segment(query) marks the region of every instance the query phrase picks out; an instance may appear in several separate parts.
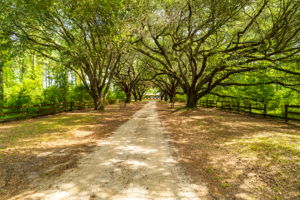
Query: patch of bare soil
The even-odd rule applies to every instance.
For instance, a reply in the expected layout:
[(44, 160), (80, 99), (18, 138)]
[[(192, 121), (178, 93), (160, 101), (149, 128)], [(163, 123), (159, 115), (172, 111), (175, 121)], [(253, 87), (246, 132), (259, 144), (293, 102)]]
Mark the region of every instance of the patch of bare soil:
[(207, 185), (211, 199), (262, 199), (271, 200), (286, 199), (293, 200), (300, 199), (300, 126), (296, 124), (287, 124), (277, 120), (260, 118), (243, 114), (232, 113), (218, 110), (213, 108), (200, 108), (193, 110), (180, 109), (181, 105), (177, 105), (175, 109), (170, 109), (166, 104), (159, 104), (159, 114), (164, 127), (167, 131), (171, 139), (170, 144), (174, 147), (175, 151), (174, 155), (196, 184), (201, 183)]
[(18, 194), (33, 190), (29, 185), (37, 186), (41, 181), (52, 179), (63, 173), (67, 169), (76, 167), (78, 159), (84, 155), (93, 151), (96, 142), (111, 135), (115, 129), (126, 121), (130, 119), (132, 115), (144, 105), (144, 103), (133, 103), (124, 108), (120, 109), (120, 105), (109, 105), (104, 112), (98, 112), (90, 110), (76, 111), (32, 119), (12, 122), (0, 124), (0, 199), (7, 199)]
[(39, 187), (34, 191), (21, 194), (10, 199), (11, 200), (37, 199), (58, 200), (87, 200), (91, 199), (98, 200), (193, 200), (199, 200), (197, 193), (202, 192), (205, 197), (207, 191), (205, 186), (190, 184), (190, 182), (171, 155), (170, 148), (167, 141), (156, 110), (156, 102), (150, 102), (134, 114), (130, 120), (123, 124), (109, 137), (97, 142), (97, 146), (94, 151), (78, 161), (78, 166), (74, 169), (66, 171), (60, 176), (48, 181), (41, 182)]

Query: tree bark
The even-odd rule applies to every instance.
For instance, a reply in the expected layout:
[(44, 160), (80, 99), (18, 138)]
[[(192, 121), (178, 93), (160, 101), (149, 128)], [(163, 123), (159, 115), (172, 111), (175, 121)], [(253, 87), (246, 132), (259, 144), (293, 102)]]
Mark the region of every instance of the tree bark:
[(160, 100), (161, 101), (163, 101), (164, 97), (163, 93), (162, 95), (161, 93)]
[(142, 101), (143, 95), (139, 95), (139, 101)]
[(125, 103), (130, 103), (131, 101), (131, 93), (126, 93), (126, 98)]
[(171, 108), (174, 108), (174, 103), (175, 103), (174, 99), (175, 95), (169, 95), (170, 100), (169, 100), (171, 104)]
[(186, 108), (197, 108), (197, 103), (198, 99), (196, 93), (194, 92), (190, 92), (188, 93), (187, 94), (187, 99)]
[(174, 96), (171, 96), (170, 94), (169, 99), (170, 97), (169, 101), (170, 103), (174, 103)]
[(138, 101), (138, 96), (135, 91), (134, 93), (133, 91), (134, 100), (137, 101)]
[(93, 95), (94, 107), (94, 109), (100, 111), (104, 111), (104, 103), (102, 95)]
[[(165, 95), (164, 97), (164, 101), (168, 101), (168, 95)], [(171, 102), (171, 99), (170, 100)]]

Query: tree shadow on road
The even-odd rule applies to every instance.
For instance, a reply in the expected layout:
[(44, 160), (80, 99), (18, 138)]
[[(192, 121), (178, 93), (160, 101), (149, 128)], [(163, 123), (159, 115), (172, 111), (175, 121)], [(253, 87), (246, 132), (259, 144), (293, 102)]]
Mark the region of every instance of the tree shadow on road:
[(212, 198), (255, 198), (259, 199), (290, 198), (298, 198), (300, 184), (298, 175), (300, 174), (300, 152), (299, 148), (300, 140), (300, 129), (298, 125), (294, 124), (287, 124), (281, 121), (221, 111), (216, 109), (200, 108), (193, 110), (183, 110), (176, 112), (162, 105), (159, 108), (160, 116), (171, 140), (170, 143), (178, 151), (174, 154), (195, 181), (205, 181), (208, 185)]

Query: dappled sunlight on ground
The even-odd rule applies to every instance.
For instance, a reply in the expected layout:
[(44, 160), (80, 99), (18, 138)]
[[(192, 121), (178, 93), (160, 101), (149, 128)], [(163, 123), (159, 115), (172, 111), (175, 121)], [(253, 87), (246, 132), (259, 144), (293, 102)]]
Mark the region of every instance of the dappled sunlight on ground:
[(36, 190), (33, 194), (25, 194), (11, 199), (31, 198), (55, 200), (64, 199), (73, 200), (82, 199), (129, 200), (139, 199), (152, 200), (156, 199), (163, 200), (175, 200), (173, 199), (194, 200), (199, 199), (197, 194), (201, 194), (204, 200), (208, 192), (207, 186), (200, 184), (191, 184), (188, 179), (177, 165), (177, 161), (172, 156), (157, 115), (155, 111), (155, 103), (149, 103), (141, 110), (136, 113), (132, 119), (124, 124), (105, 140), (97, 142), (97, 146), (94, 152), (88, 155), (80, 161), (77, 169), (69, 170), (54, 181), (50, 181)]
[[(77, 165), (77, 160), (88, 153), (92, 152), (98, 141), (109, 136), (113, 130), (130, 118), (135, 111), (142, 107), (143, 103), (128, 105), (126, 109), (120, 110), (119, 105), (112, 105), (108, 106), (105, 112), (99, 112), (88, 110), (75, 111), (71, 113), (64, 113), (31, 119), (0, 124), (0, 199), (8, 199), (9, 197), (16, 196), (20, 193), (29, 193), (35, 191), (29, 188), (38, 187), (39, 183), (49, 179), (54, 178), (59, 175), (65, 170), (73, 168)], [(23, 197), (18, 198), (23, 200)]]
[(179, 161), (192, 177), (195, 183), (201, 182), (206, 184), (212, 197), (216, 199), (224, 198), (233, 199), (300, 199), (300, 148), (300, 125), (295, 123), (287, 124), (282, 121), (274, 119), (267, 119), (241, 114), (232, 113), (218, 110), (214, 108), (200, 108), (193, 110), (179, 109), (180, 104), (176, 109), (171, 110), (164, 105), (159, 105), (159, 113), (165, 127), (172, 139), (170, 142), (175, 147), (176, 151), (175, 155)]

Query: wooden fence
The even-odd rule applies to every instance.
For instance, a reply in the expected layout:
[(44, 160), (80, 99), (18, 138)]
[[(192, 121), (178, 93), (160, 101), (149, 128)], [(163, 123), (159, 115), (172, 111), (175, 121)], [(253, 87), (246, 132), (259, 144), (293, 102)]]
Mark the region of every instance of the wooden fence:
[(283, 113), (282, 115), (278, 115), (270, 114), (267, 104), (242, 104), (239, 102), (224, 101), (220, 101), (204, 100), (206, 101), (201, 101), (199, 102), (200, 106), (207, 107), (214, 107), (226, 110), (229, 110), (237, 112), (242, 112), (252, 114), (261, 115), (265, 117), (272, 117), (284, 119), (287, 123), (290, 120), (299, 120), (300, 122), (300, 106), (296, 105), (285, 105), (284, 108)]
[[(284, 118), (286, 122), (291, 119), (292, 120), (299, 120), (300, 116), (300, 106), (296, 105), (285, 105), (285, 107)], [(290, 117), (290, 115), (299, 116), (299, 118)]]
[(25, 106), (8, 106), (0, 107), (0, 122), (6, 121), (10, 121), (18, 119), (31, 118), (31, 117), (47, 115), (52, 114), (69, 111), (78, 110), (87, 108), (91, 108), (94, 106), (93, 102), (85, 101), (81, 101), (83, 102), (65, 102), (48, 104), (44, 104)]

